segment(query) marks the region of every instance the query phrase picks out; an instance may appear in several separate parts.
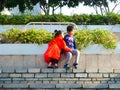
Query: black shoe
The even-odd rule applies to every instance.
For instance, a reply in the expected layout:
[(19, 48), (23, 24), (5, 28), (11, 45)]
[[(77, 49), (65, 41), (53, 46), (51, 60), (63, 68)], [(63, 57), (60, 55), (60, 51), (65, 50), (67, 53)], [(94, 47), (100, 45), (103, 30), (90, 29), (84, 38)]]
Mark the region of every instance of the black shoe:
[(53, 66), (49, 66), (46, 68), (53, 68)]
[(64, 68), (67, 70), (70, 68), (68, 64), (67, 64), (63, 66), (65, 67)]
[(77, 69), (77, 65), (79, 64), (75, 63), (73, 65), (75, 69)]

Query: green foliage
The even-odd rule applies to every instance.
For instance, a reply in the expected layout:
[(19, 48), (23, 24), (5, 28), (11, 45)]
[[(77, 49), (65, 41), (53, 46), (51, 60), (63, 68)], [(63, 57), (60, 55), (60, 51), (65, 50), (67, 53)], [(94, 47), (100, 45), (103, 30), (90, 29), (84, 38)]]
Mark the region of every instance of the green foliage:
[(88, 46), (92, 44), (102, 44), (105, 48), (110, 49), (115, 49), (117, 44), (117, 40), (115, 35), (113, 33), (109, 32), (106, 30), (94, 29), (96, 30), (89, 30), (85, 29), (83, 30), (79, 30), (79, 31), (75, 33), (76, 41), (77, 44), (79, 49), (81, 50), (83, 48)]
[(75, 34), (77, 46), (80, 50), (83, 48), (89, 46), (87, 45), (91, 45), (89, 44), (93, 42), (91, 42), (93, 37), (92, 35), (92, 31), (85, 29), (84, 30), (80, 30), (77, 32)]
[(108, 22), (108, 24), (112, 24), (112, 25), (116, 24), (120, 24), (120, 14), (110, 13), (111, 12), (107, 13), (106, 14), (106, 19)]
[(16, 29), (16, 28), (8, 30), (6, 32), (2, 33), (2, 37), (5, 43), (36, 43), (40, 44), (44, 43), (48, 43), (52, 38), (53, 37), (52, 34), (43, 29), (40, 30), (32, 29), (24, 31)]
[(15, 28), (11, 29), (6, 31), (7, 32), (2, 33), (2, 37), (4, 41), (4, 42), (9, 43), (13, 43), (17, 42), (19, 38), (20, 30), (19, 30)]
[(10, 9), (15, 7), (18, 6), (19, 10), (19, 11), (23, 13), (26, 9), (32, 10), (33, 9), (33, 5), (34, 6), (40, 1), (38, 0), (0, 0), (0, 11), (1, 11), (5, 8), (6, 8)]
[(99, 15), (91, 15), (89, 16), (90, 20), (88, 22), (89, 24), (96, 25), (103, 24), (101, 25), (105, 24), (109, 24), (105, 21), (107, 20), (105, 16), (102, 16), (98, 14)]
[(97, 15), (91, 15), (93, 14), (89, 15), (85, 14), (80, 15), (76, 15), (70, 16), (60, 14), (50, 15), (44, 15), (40, 14), (36, 16), (32, 15), (16, 15), (10, 16), (4, 15), (0, 15), (0, 24), (27, 24), (29, 22), (73, 22), (77, 24), (78, 25), (82, 25), (80, 24), (85, 25), (83, 24), (88, 25), (103, 25), (107, 24), (106, 25), (110, 24), (114, 25), (115, 24), (120, 24), (120, 14), (111, 13), (107, 13), (105, 16)]
[[(108, 30), (103, 30), (97, 29), (93, 30), (83, 29), (84, 30), (79, 30), (75, 33), (76, 41), (77, 45), (79, 49), (80, 50), (92, 44), (102, 44), (105, 48), (110, 49), (115, 49), (116, 47), (117, 40), (115, 35), (113, 33), (106, 31)], [(52, 34), (43, 29), (38, 30), (34, 29), (27, 30), (25, 31), (19, 30), (15, 28), (8, 30), (0, 35), (2, 36), (4, 42), (7, 43), (35, 43), (39, 44), (46, 43), (50, 42), (52, 40), (53, 36)]]
[(115, 34), (112, 33), (107, 31), (108, 30), (104, 30), (96, 29), (92, 32), (94, 32), (93, 35), (94, 39), (93, 37), (93, 42), (96, 44), (102, 44), (105, 48), (110, 49), (115, 49), (116, 48), (116, 44), (117, 40)]

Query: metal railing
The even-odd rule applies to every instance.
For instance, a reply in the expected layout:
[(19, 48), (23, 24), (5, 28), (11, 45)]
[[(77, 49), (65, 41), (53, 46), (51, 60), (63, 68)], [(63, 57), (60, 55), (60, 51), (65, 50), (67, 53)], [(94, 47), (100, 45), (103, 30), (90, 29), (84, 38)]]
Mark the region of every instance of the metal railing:
[(41, 28), (45, 26), (43, 25), (50, 25), (50, 29), (52, 26), (53, 25), (62, 25), (60, 26), (65, 25), (72, 25), (76, 27), (77, 29), (77, 25), (75, 23), (71, 22), (30, 22), (26, 24), (24, 30), (26, 30), (29, 25), (33, 25), (33, 28), (35, 28), (35, 25), (42, 25)]

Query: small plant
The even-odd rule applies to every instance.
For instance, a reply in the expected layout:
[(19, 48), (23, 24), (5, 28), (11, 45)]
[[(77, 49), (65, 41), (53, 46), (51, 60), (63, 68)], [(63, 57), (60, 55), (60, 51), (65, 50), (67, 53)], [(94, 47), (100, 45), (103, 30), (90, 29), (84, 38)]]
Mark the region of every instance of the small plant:
[(117, 38), (116, 37), (114, 34), (106, 30), (95, 29), (93, 32), (93, 38), (94, 36), (93, 41), (95, 44), (102, 44), (105, 48), (110, 49), (115, 49), (116, 47)]
[(8, 31), (4, 32), (0, 35), (3, 35), (1, 36), (3, 40), (3, 42), (10, 43), (14, 43), (18, 41), (19, 40), (19, 36), (21, 32), (21, 31), (15, 28), (11, 28), (13, 29), (7, 30)]
[(117, 41), (116, 37), (113, 33), (109, 32), (106, 30), (102, 30), (98, 29), (92, 30), (85, 29), (83, 30), (79, 30), (79, 31), (75, 33), (76, 41), (77, 44), (79, 49), (81, 50), (82, 49), (92, 44), (102, 44), (105, 48), (110, 49), (115, 49), (117, 45)]
[(43, 29), (40, 30), (32, 29), (24, 31), (20, 30), (14, 28), (14, 29), (7, 30), (6, 32), (2, 33), (2, 37), (5, 43), (38, 43), (36, 44), (48, 43), (52, 38), (53, 37), (52, 34)]
[(88, 46), (88, 44), (89, 46), (91, 42), (92, 44), (91, 40), (92, 42), (92, 37), (93, 37), (91, 33), (93, 33), (89, 30), (85, 29), (84, 30), (80, 30), (75, 33), (76, 41), (77, 45), (80, 50), (83, 48)]

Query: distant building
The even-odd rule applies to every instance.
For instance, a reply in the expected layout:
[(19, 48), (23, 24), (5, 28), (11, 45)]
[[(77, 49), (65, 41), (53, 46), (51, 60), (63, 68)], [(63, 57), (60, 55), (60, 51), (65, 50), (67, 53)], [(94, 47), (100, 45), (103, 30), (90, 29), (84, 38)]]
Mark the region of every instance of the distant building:
[(4, 8), (4, 10), (0, 13), (3, 15), (11, 15), (10, 11), (6, 8)]

